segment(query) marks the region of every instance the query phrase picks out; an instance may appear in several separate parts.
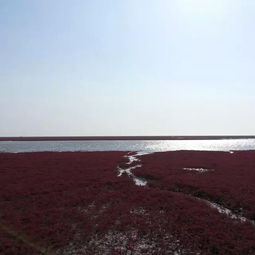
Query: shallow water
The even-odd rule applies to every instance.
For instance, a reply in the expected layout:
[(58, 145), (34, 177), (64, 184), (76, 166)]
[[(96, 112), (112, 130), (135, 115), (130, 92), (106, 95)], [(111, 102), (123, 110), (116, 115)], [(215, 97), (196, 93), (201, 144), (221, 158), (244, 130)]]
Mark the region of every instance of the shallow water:
[[(138, 155), (138, 153), (137, 153), (133, 155), (126, 154), (128, 155), (123, 156), (127, 158), (128, 158), (128, 162), (126, 163), (126, 167), (119, 167), (119, 165), (117, 169), (118, 173), (118, 177), (122, 176), (124, 174), (128, 175), (129, 177), (133, 178), (135, 185), (140, 186), (145, 186), (147, 185), (147, 181), (145, 179), (137, 177), (132, 171), (133, 170), (137, 168), (142, 167), (142, 166), (140, 163), (141, 160), (137, 157)], [(133, 166), (130, 166), (130, 165), (135, 162), (137, 162), (137, 164)]]
[(167, 151), (186, 150), (220, 151), (243, 150), (255, 150), (255, 139), (223, 139), (221, 140), (158, 140), (154, 141), (142, 140), (122, 141), (118, 140), (112, 141), (0, 141), (0, 152), (23, 152), (46, 151), (138, 151), (146, 153)]

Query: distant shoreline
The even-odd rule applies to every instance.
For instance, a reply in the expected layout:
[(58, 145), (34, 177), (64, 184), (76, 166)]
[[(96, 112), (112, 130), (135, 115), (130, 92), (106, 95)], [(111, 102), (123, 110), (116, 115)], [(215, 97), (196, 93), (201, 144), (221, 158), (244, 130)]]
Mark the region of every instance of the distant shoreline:
[(37, 137), (0, 137), (0, 141), (88, 141), (109, 140), (211, 140), (232, 139), (255, 139), (255, 136), (39, 136)]

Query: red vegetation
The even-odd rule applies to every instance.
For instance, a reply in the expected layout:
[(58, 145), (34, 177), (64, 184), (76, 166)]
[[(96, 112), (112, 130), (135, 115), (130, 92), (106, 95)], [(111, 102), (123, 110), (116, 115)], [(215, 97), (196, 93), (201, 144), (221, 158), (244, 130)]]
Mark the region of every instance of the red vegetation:
[[(142, 157), (143, 167), (136, 170), (136, 175), (147, 176), (151, 179), (149, 186), (163, 188), (168, 190), (191, 194), (197, 197), (204, 198), (210, 201), (215, 202), (224, 206), (239, 214), (243, 215), (251, 220), (255, 220), (255, 151), (236, 151), (231, 153), (227, 152), (186, 151), (178, 151), (174, 152), (156, 153), (150, 155), (146, 155)], [(206, 172), (185, 171), (184, 168), (204, 168), (209, 170)], [(152, 181), (154, 180), (161, 180), (159, 181)]]
[[(173, 254), (177, 252), (181, 254), (255, 254), (255, 227), (249, 223), (241, 223), (217, 212), (202, 201), (183, 193), (190, 193), (196, 196), (200, 196), (190, 187), (199, 188), (204, 196), (218, 197), (230, 205), (239, 199), (233, 188), (238, 183), (243, 182), (247, 175), (251, 185), (253, 163), (251, 158), (254, 154), (247, 152), (232, 154), (209, 152), (180, 152), (158, 153), (142, 156), (143, 168), (134, 170), (150, 181), (148, 187), (139, 187), (134, 185), (132, 180), (126, 176), (117, 177), (117, 166), (126, 162), (125, 152), (45, 152), (43, 153), (20, 153), (16, 154), (6, 153), (0, 154), (0, 254), (64, 254), (125, 254), (129, 251), (138, 254)], [(201, 174), (181, 170), (182, 167), (203, 167), (216, 169), (213, 171)], [(244, 176), (238, 174), (236, 163), (246, 169)], [(245, 209), (245, 215), (253, 214), (253, 210), (251, 204), (249, 209)], [(249, 199), (240, 201), (248, 204)]]

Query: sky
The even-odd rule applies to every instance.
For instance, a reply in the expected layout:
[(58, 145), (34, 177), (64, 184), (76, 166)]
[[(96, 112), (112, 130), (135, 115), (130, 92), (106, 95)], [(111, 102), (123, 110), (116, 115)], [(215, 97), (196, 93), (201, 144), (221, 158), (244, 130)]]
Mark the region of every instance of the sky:
[(0, 0), (0, 136), (58, 136), (167, 135), (255, 135), (255, 35), (254, 31), (255, 17), (255, 0), (116, 0), (21, 0)]

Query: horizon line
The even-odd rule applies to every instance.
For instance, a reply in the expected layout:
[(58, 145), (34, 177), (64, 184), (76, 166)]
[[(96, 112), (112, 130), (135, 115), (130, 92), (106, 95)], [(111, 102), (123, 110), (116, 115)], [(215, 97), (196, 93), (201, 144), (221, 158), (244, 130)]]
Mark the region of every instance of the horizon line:
[(175, 136), (12, 136), (0, 137), (0, 141), (76, 141), (74, 140), (79, 141), (85, 140), (83, 141), (104, 140), (209, 140), (232, 139), (255, 139), (255, 135), (192, 135), (194, 136), (188, 135), (177, 135)]

